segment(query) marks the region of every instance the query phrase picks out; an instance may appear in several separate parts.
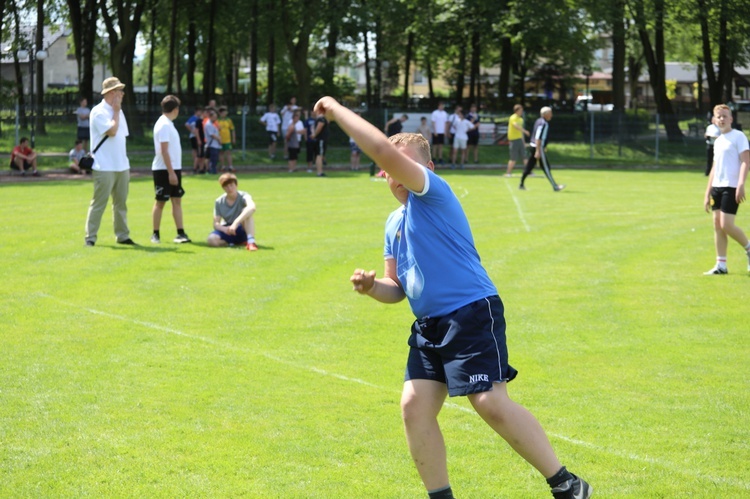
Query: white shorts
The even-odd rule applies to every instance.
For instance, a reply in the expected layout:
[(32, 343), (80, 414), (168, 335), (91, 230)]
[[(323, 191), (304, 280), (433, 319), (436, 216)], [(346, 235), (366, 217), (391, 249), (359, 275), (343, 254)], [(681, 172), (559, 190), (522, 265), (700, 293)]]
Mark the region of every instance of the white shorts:
[(458, 137), (454, 137), (453, 146), (456, 149), (462, 150), (467, 148), (467, 138), (459, 139)]

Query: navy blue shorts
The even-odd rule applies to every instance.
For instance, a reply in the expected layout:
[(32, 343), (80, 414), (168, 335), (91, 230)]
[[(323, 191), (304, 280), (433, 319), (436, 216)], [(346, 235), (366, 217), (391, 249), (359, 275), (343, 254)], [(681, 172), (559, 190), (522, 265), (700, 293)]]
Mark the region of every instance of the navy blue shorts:
[(509, 365), (505, 334), (504, 306), (498, 296), (491, 296), (469, 304), (443, 317), (420, 319), (414, 322), (408, 342), (410, 349), (405, 376), (405, 380), (424, 379), (446, 383), (450, 397), (490, 391), (494, 382), (508, 382), (516, 377), (517, 371)]
[(724, 213), (736, 215), (738, 211), (739, 206), (736, 200), (736, 188), (730, 187), (712, 187), (710, 192), (712, 212), (713, 211), (719, 210)]
[[(216, 230), (212, 231), (212, 233), (217, 235), (226, 242), (231, 245), (245, 245), (247, 242), (247, 235), (243, 226), (239, 225), (236, 230), (234, 235), (230, 235), (220, 231)], [(225, 226), (229, 226), (226, 223)]]

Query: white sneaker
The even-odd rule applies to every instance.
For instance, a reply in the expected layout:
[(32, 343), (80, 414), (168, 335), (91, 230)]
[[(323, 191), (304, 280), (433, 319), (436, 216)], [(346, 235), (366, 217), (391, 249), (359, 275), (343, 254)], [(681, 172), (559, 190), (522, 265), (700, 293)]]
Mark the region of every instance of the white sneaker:
[(159, 244), (161, 241), (160, 242), (160, 237), (153, 233), (150, 239), (150, 242), (155, 244)]
[(705, 275), (721, 275), (728, 274), (728, 271), (726, 267), (721, 267), (717, 265), (708, 271), (703, 273)]

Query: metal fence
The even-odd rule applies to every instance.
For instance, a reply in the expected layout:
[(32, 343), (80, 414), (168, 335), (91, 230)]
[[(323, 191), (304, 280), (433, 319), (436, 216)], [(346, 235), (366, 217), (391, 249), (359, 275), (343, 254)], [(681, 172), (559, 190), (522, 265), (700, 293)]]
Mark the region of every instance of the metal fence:
[[(642, 109), (634, 112), (579, 112), (555, 110), (550, 126), (549, 139), (553, 143), (585, 144), (589, 146), (591, 159), (597, 157), (599, 146), (617, 145), (617, 154), (625, 154), (628, 149), (635, 149), (652, 157), (656, 163), (667, 154), (699, 154), (704, 142), (703, 134), (707, 123), (704, 117), (696, 117), (688, 113), (677, 116), (681, 127), (681, 135), (678, 141), (668, 139), (662, 120), (658, 114)], [(267, 137), (263, 126), (259, 121), (264, 109), (258, 109), (253, 115), (246, 105), (229, 106), (230, 116), (234, 121), (237, 132), (237, 140), (244, 149), (261, 149), (267, 147)], [(46, 123), (75, 123), (74, 111), (78, 106), (77, 95), (72, 93), (53, 93), (44, 95), (44, 119)], [(357, 110), (363, 117), (381, 130), (389, 119), (397, 115), (406, 114), (410, 117), (404, 124), (404, 131), (416, 131), (421, 117), (425, 116), (430, 123), (430, 111), (410, 109), (385, 108)], [(511, 112), (485, 113), (480, 115), (480, 144), (507, 144), (507, 121)], [(138, 117), (146, 130), (150, 130), (150, 126), (160, 115), (159, 103), (163, 95), (154, 93), (149, 104), (148, 94), (140, 93), (135, 95)], [(3, 134), (9, 133), (15, 128), (17, 113), (15, 108), (0, 108)], [(331, 128), (330, 145), (344, 147), (348, 146), (348, 138), (338, 126)], [(175, 122), (178, 130), (184, 131), (183, 123), (193, 112), (192, 106), (183, 106), (180, 115)], [(538, 116), (530, 112), (525, 117), (525, 127), (530, 130)], [(29, 105), (26, 116), (33, 117), (33, 112)], [(613, 154), (610, 146), (606, 151), (606, 155)]]

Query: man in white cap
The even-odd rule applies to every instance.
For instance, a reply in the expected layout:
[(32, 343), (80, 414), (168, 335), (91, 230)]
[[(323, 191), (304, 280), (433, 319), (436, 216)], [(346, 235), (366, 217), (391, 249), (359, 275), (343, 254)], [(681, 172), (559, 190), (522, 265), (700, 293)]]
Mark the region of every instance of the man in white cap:
[(102, 101), (92, 109), (90, 116), (91, 144), (94, 161), (92, 172), (94, 191), (87, 215), (85, 241), (86, 246), (95, 246), (101, 219), (110, 195), (113, 201), (113, 210), (114, 228), (117, 244), (136, 245), (130, 237), (127, 221), (127, 199), (129, 187), (130, 167), (126, 149), (126, 138), (129, 134), (127, 123), (121, 107), (125, 86), (116, 76), (103, 80), (101, 93)]

